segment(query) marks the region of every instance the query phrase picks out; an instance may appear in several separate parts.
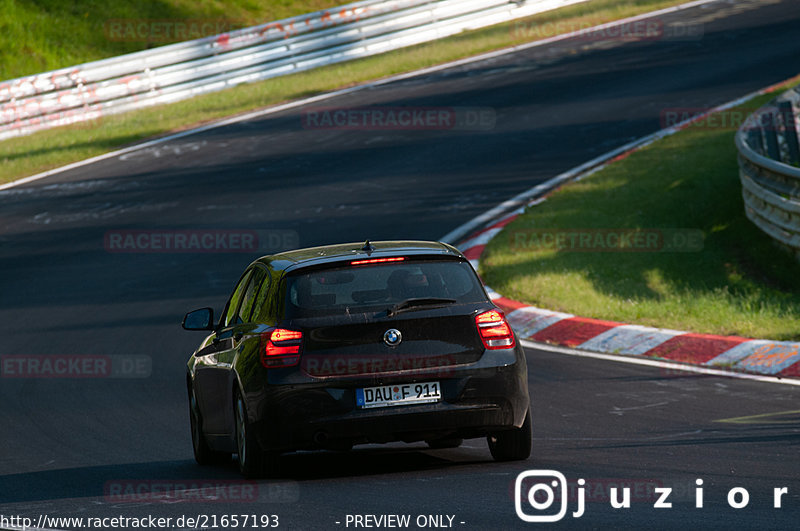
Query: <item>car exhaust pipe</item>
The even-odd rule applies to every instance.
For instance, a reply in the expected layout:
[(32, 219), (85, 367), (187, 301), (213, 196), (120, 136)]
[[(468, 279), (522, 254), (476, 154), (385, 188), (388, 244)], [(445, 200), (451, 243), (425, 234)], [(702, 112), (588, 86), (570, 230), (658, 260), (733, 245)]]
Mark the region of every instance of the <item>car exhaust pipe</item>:
[(327, 442), (329, 437), (328, 436), (327, 432), (323, 431), (319, 431), (314, 434), (313, 439), (314, 443), (319, 445), (323, 445)]

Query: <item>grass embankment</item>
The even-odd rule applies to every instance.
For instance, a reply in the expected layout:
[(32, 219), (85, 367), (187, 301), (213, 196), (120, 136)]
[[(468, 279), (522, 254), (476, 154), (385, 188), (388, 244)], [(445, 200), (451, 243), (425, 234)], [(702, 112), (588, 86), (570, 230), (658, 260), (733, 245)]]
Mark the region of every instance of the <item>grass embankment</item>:
[[(507, 226), (488, 246), (480, 269), (485, 282), (504, 295), (536, 306), (585, 316), (695, 332), (786, 340), (800, 340), (800, 265), (745, 218), (732, 128), (713, 127), (714, 121), (705, 121), (642, 149), (579, 182), (569, 184)], [(684, 246), (684, 252), (657, 251), (664, 233), (669, 244), (674, 235), (672, 228), (703, 232), (702, 251)], [(592, 229), (631, 229), (641, 229), (639, 252), (598, 251), (602, 244), (617, 246), (623, 231), (596, 231)], [(578, 236), (573, 246), (568, 228), (588, 236), (584, 246)], [(743, 106), (751, 111), (773, 96), (765, 96)], [(563, 234), (559, 252), (555, 240), (543, 238), (545, 234)], [(652, 247), (647, 249), (648, 237), (655, 235)], [(633, 237), (625, 244), (637, 246)]]
[[(161, 135), (226, 116), (363, 82), (551, 36), (559, 31), (568, 31), (678, 4), (684, 0), (594, 0), (531, 17), (368, 58), (238, 87), (176, 103), (41, 132), (30, 136), (0, 142), (0, 182), (6, 182), (75, 161), (94, 156), (143, 139)], [(223, 13), (232, 20), (252, 19), (254, 23), (296, 14), (298, 5), (309, 11), (340, 2), (316, 0), (301, 2), (254, 2), (239, 0), (234, 2), (174, 0), (168, 2), (148, 0), (141, 9), (134, 9), (129, 2), (63, 4), (53, 0), (48, 16), (13, 2), (5, 13), (0, 8), (0, 28), (11, 27), (9, 32), (0, 32), (0, 44), (6, 63), (0, 63), (3, 80), (30, 72), (30, 64), (38, 65), (35, 71), (57, 68), (146, 47), (131, 43), (107, 42), (102, 25), (109, 19), (132, 18), (159, 19), (183, 17), (188, 20), (210, 18)], [(277, 5), (284, 6), (282, 10), (268, 11)], [(30, 60), (20, 57), (26, 54), (38, 59)], [(0, 7), (9, 1), (0, 0)], [(37, 17), (46, 17), (40, 24)]]

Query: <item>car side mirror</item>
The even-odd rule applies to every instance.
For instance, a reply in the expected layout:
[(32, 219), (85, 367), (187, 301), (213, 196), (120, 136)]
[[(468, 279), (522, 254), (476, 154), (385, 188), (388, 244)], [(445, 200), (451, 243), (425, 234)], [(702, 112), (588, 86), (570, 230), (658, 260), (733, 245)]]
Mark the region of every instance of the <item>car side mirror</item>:
[(190, 330), (209, 331), (214, 330), (213, 321), (213, 308), (202, 308), (190, 312), (185, 315), (182, 322), (182, 327), (186, 330)]

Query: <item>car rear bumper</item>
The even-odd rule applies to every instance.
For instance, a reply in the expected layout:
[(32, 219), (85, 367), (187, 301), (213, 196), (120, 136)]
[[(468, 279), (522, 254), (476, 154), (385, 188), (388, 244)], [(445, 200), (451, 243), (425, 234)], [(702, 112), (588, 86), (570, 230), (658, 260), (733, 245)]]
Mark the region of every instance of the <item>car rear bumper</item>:
[(521, 426), (530, 402), (527, 385), (527, 371), (522, 349), (517, 347), (515, 363), (503, 366), (455, 370), (445, 378), (417, 377), (414, 381), (440, 381), (443, 399), (436, 403), (360, 409), (355, 402), (355, 389), (359, 387), (407, 382), (409, 378), (388, 378), (378, 382), (366, 380), (343, 386), (342, 381), (301, 386), (268, 392), (257, 406), (258, 418), (253, 427), (264, 450), (277, 451), (345, 446), (349, 444), (378, 443), (397, 441), (411, 442), (446, 437), (473, 438)]

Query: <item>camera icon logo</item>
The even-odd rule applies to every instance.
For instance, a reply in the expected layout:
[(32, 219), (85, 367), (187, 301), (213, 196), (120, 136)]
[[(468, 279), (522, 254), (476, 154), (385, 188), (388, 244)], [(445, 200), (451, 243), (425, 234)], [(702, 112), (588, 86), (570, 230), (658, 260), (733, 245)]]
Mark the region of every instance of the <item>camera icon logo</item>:
[[(560, 521), (566, 514), (567, 508), (567, 481), (563, 474), (554, 470), (528, 470), (519, 474), (516, 479), (514, 492), (515, 508), (518, 517), (525, 522), (540, 522), (544, 523)], [(554, 489), (558, 489), (560, 501), (557, 513), (552, 511), (557, 495)], [(537, 478), (536, 482), (531, 486), (529, 478)], [(532, 508), (534, 512), (525, 512)]]

